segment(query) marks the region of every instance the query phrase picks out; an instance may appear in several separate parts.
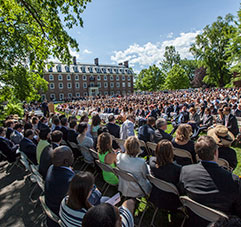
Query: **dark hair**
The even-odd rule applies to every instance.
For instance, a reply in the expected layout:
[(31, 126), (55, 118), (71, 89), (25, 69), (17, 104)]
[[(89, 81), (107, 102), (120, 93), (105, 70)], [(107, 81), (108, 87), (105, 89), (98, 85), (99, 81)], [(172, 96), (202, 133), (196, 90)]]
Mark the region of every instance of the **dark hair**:
[(228, 219), (223, 217), (220, 217), (216, 222), (209, 225), (207, 226), (210, 227), (241, 227), (241, 219), (239, 217), (233, 216), (229, 216), (229, 218)]
[(100, 134), (97, 140), (97, 148), (99, 153), (102, 154), (106, 153), (106, 152), (111, 150), (112, 148), (112, 138), (110, 134), (106, 132), (105, 132), (101, 134)]
[(36, 124), (38, 122), (38, 118), (37, 117), (33, 117), (32, 120), (32, 124)]
[(16, 123), (14, 127), (15, 131), (16, 130), (20, 128), (23, 128), (23, 125), (20, 123)]
[(65, 126), (68, 122), (67, 118), (66, 117), (62, 117), (61, 120), (61, 125)]
[(41, 123), (42, 122), (45, 120), (47, 120), (47, 118), (43, 116), (40, 118)]
[(77, 128), (77, 130), (81, 135), (83, 133), (86, 128), (88, 128), (88, 124), (86, 122), (83, 122), (79, 123), (79, 124)]
[(0, 134), (4, 133), (2, 132), (6, 130), (5, 129), (4, 127), (0, 127)]
[(32, 129), (33, 127), (31, 123), (30, 122), (26, 122), (28, 123), (25, 123), (24, 127), (24, 131), (29, 130), (27, 129)]
[(68, 195), (69, 195), (67, 203), (68, 207), (69, 207), (74, 210), (79, 210), (82, 208), (84, 208), (89, 209), (91, 206), (88, 201), (88, 196), (94, 184), (94, 176), (89, 172), (84, 172), (80, 171), (82, 172), (77, 173), (72, 179), (69, 186)]
[(80, 122), (83, 122), (85, 118), (88, 118), (88, 115), (84, 114), (82, 117), (81, 115)]
[(60, 121), (58, 117), (54, 117), (53, 120), (53, 124), (58, 125), (60, 124)]
[(72, 120), (69, 124), (69, 126), (72, 130), (77, 124), (77, 121), (76, 120)]
[(51, 130), (50, 130), (48, 126), (42, 126), (40, 130), (39, 137), (41, 140), (47, 140), (47, 137)]
[(35, 133), (33, 131), (32, 129), (28, 129), (24, 131), (24, 137), (28, 137), (27, 138)]
[(51, 135), (52, 142), (56, 142), (56, 143), (60, 142), (63, 137), (63, 134), (60, 130), (56, 130), (52, 132)]
[(85, 227), (113, 227), (115, 226), (118, 219), (115, 209), (113, 206), (107, 203), (102, 203), (101, 205), (95, 206), (88, 210), (83, 219), (82, 226)]
[(93, 116), (92, 119), (92, 125), (95, 126), (99, 125), (101, 123), (101, 119), (99, 115), (97, 114)]
[(158, 143), (155, 151), (156, 161), (157, 165), (159, 166), (163, 166), (169, 163), (172, 163), (173, 161), (174, 154), (173, 151), (173, 146), (171, 142), (165, 139), (163, 140), (162, 140)]
[(231, 108), (229, 107), (224, 107), (224, 111), (226, 112), (226, 111), (230, 113), (231, 112)]
[(110, 122), (113, 122), (115, 119), (115, 117), (112, 113), (108, 118), (109, 123)]
[(209, 114), (210, 116), (211, 114), (211, 109), (210, 108), (206, 108), (205, 111), (206, 113), (206, 110)]
[(147, 120), (147, 124), (152, 125), (154, 125), (156, 120), (155, 119), (154, 117), (150, 116), (149, 116)]
[(195, 145), (195, 150), (201, 160), (205, 160), (210, 161), (214, 159), (214, 155), (216, 151), (217, 147), (217, 145), (215, 141), (212, 137), (208, 136), (201, 136), (197, 141)]
[(5, 126), (8, 127), (9, 127), (13, 124), (15, 123), (11, 120), (7, 120), (5, 123)]

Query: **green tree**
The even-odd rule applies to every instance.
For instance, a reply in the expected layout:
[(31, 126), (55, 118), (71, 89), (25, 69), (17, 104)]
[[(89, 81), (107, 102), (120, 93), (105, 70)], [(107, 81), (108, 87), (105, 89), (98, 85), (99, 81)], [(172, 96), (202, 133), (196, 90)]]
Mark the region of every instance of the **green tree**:
[(164, 72), (167, 73), (170, 71), (175, 64), (179, 64), (181, 59), (180, 56), (180, 55), (176, 50), (174, 46), (166, 46), (165, 49), (164, 58), (160, 64), (161, 64), (161, 67)]
[[(51, 57), (59, 59), (61, 62), (70, 63), (71, 56), (69, 50), (71, 48), (78, 50), (78, 43), (67, 33), (67, 29), (70, 29), (74, 26), (83, 26), (81, 14), (90, 0), (8, 0), (0, 1), (0, 40), (1, 44), (0, 49), (0, 83), (10, 87), (15, 95), (22, 100), (27, 98), (31, 99), (31, 97), (35, 98), (37, 93), (41, 90), (46, 90), (46, 83), (42, 79), (44, 68), (48, 59)], [(23, 91), (23, 95), (19, 94), (19, 86)]]
[(180, 62), (181, 67), (184, 69), (188, 76), (190, 81), (193, 80), (193, 79), (195, 75), (195, 71), (198, 67), (199, 69), (198, 65), (198, 61), (196, 60), (191, 60), (184, 58), (186, 59), (181, 59)]
[(163, 85), (165, 81), (165, 77), (162, 71), (155, 65), (151, 66), (147, 69), (143, 69), (137, 76), (136, 78), (135, 87), (137, 90), (146, 91), (156, 91), (162, 88)]
[(174, 90), (179, 89), (184, 89), (189, 88), (190, 84), (190, 82), (187, 74), (183, 68), (179, 65), (175, 64), (172, 68), (168, 73), (165, 81), (165, 85), (164, 85), (166, 89)]
[(233, 16), (229, 14), (223, 19), (222, 17), (218, 17), (216, 22), (211, 25), (206, 26), (203, 30), (202, 34), (198, 35), (196, 38), (196, 42), (192, 46), (190, 50), (192, 52), (196, 59), (201, 60), (201, 66), (206, 67), (206, 75), (204, 78), (204, 82), (208, 84), (213, 84), (219, 87), (225, 86), (225, 84), (229, 83), (232, 76), (229, 69), (231, 64), (227, 61), (230, 57), (230, 53), (226, 49), (230, 43), (229, 35), (235, 33), (236, 27), (232, 24), (233, 20)]

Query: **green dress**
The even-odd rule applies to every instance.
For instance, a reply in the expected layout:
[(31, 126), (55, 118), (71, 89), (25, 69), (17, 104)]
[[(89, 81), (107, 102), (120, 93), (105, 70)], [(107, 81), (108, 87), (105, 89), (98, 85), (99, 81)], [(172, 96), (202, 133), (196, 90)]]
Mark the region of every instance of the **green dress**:
[[(103, 171), (102, 170), (103, 177), (106, 182), (112, 185), (117, 185), (119, 181), (117, 177), (114, 173)], [(106, 156), (109, 152), (108, 151), (104, 154), (100, 154), (99, 152), (99, 159), (101, 163), (105, 163), (105, 158)], [(114, 163), (110, 164), (111, 167), (114, 168), (116, 167)]]

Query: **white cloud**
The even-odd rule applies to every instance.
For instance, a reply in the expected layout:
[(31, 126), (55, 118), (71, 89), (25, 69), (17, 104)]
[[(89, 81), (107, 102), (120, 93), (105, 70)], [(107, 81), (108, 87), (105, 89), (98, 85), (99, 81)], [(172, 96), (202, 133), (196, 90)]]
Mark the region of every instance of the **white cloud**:
[(87, 49), (85, 49), (84, 51), (83, 49), (83, 54), (91, 54), (93, 52)]
[(174, 33), (172, 32), (171, 32), (167, 35), (167, 39), (168, 37), (169, 39), (173, 37)]
[[(122, 51), (114, 51), (114, 55), (111, 56), (111, 60), (116, 63), (124, 62), (124, 61), (128, 60), (131, 67), (138, 66), (141, 68), (144, 66), (146, 66), (154, 64), (159, 64), (163, 57), (165, 51), (165, 47), (171, 45), (175, 46), (176, 50), (178, 51), (182, 58), (188, 58), (192, 57), (191, 53), (189, 51), (191, 44), (195, 42), (195, 37), (202, 31), (194, 31), (196, 32), (181, 33), (178, 37), (160, 42), (155, 43), (149, 42), (143, 45), (138, 45), (140, 44), (135, 43), (131, 45), (126, 49)], [(173, 33), (169, 33), (168, 36), (171, 37), (173, 36)]]
[(72, 55), (74, 57), (75, 55), (76, 59), (79, 59), (80, 58), (80, 54), (76, 51), (75, 51), (70, 48), (69, 50), (70, 50), (71, 57)]

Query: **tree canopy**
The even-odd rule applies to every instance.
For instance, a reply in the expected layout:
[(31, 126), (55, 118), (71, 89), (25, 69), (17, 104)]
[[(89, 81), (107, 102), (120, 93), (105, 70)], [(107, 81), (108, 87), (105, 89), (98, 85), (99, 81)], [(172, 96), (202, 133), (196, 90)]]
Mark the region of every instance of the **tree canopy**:
[[(47, 90), (47, 83), (42, 79), (44, 67), (47, 61), (50, 57), (59, 59), (62, 62), (70, 63), (71, 56), (69, 50), (71, 48), (78, 50), (78, 43), (68, 34), (67, 29), (70, 29), (74, 26), (83, 26), (81, 14), (90, 0), (17, 0), (5, 0), (0, 2), (0, 38), (1, 42), (0, 51), (0, 83), (10, 87), (14, 95), (21, 100), (36, 98), (36, 94), (41, 90)], [(21, 87), (21, 92), (19, 92), (19, 87)]]

